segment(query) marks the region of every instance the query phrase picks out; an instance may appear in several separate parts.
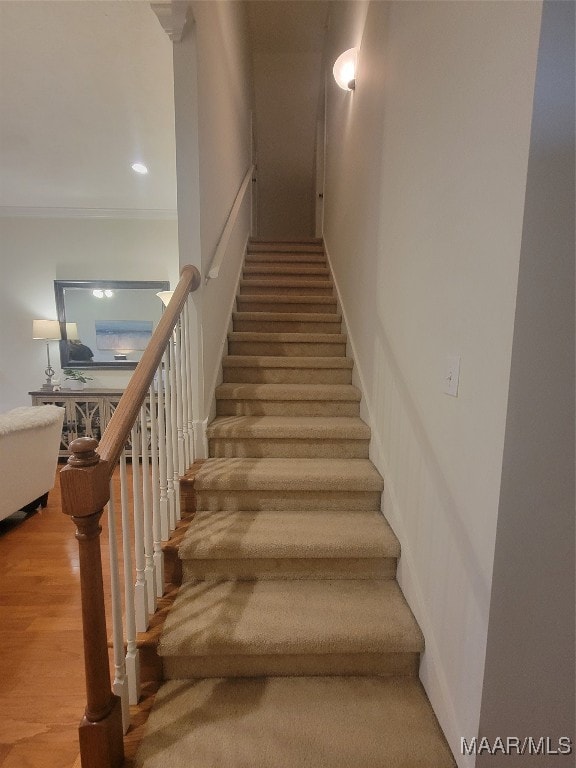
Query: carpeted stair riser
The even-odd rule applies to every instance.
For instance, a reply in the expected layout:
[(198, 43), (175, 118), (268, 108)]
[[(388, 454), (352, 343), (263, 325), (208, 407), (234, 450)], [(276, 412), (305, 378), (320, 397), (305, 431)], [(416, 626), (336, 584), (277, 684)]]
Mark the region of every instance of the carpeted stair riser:
[(244, 399), (256, 401), (283, 400), (296, 401), (347, 401), (360, 402), (361, 398), (360, 392), (354, 385), (337, 385), (333, 384), (323, 385), (312, 384), (308, 385), (290, 384), (264, 384), (260, 385), (239, 383), (224, 383), (215, 388), (216, 400), (227, 399)]
[(371, 511), (380, 509), (381, 492), (375, 491), (296, 491), (290, 492), (269, 490), (259, 491), (212, 490), (196, 490), (196, 508), (211, 511), (229, 510), (234, 511), (243, 510), (248, 511), (283, 510), (308, 510), (312, 513), (319, 509), (325, 510)]
[(210, 438), (209, 443), (210, 455), (214, 457), (276, 458), (368, 458), (369, 452), (369, 440), (349, 440), (323, 439), (322, 441), (294, 439), (272, 439)]
[(304, 296), (300, 295), (290, 296), (285, 294), (279, 295), (237, 295), (236, 300), (238, 311), (254, 312), (305, 313), (321, 313), (336, 312), (336, 300), (330, 296)]
[(290, 333), (326, 333), (341, 334), (341, 318), (338, 314), (327, 315), (318, 313), (318, 319), (314, 319), (314, 314), (308, 313), (258, 313), (238, 312), (233, 314), (233, 330), (239, 332), (267, 332)]
[(235, 383), (225, 383), (216, 388), (216, 412), (218, 416), (341, 417), (354, 417), (359, 415), (360, 407), (360, 392), (352, 385), (317, 385), (265, 384), (259, 385)]
[(245, 265), (260, 264), (288, 264), (317, 265), (325, 266), (327, 262), (325, 254), (321, 253), (285, 253), (264, 252), (260, 253), (248, 253), (245, 260)]
[(307, 416), (330, 417), (351, 417), (358, 416), (360, 412), (360, 406), (358, 402), (317, 400), (302, 401), (284, 400), (257, 400), (227, 399), (225, 400), (217, 400), (216, 407), (216, 416)]
[[(259, 339), (247, 337), (240, 332), (231, 332), (228, 337), (228, 354), (233, 355), (278, 356), (301, 357), (344, 357), (346, 353), (346, 342), (340, 340), (340, 334), (315, 334), (326, 338), (322, 341), (272, 340)], [(297, 336), (297, 334), (284, 334), (284, 336)], [(331, 335), (334, 336), (334, 340), (327, 338)], [(257, 334), (262, 337), (270, 334)]]
[(333, 287), (331, 282), (323, 280), (287, 279), (278, 279), (274, 280), (264, 279), (243, 279), (240, 280), (240, 294), (244, 296), (251, 295), (266, 295), (318, 296), (333, 297)]
[(324, 248), (322, 243), (280, 243), (262, 242), (260, 243), (250, 243), (247, 250), (248, 254), (265, 253), (292, 254), (302, 253), (311, 254), (320, 254), (324, 255)]
[(184, 560), (182, 570), (184, 582), (198, 580), (205, 581), (230, 580), (283, 579), (297, 580), (302, 579), (376, 579), (381, 580), (394, 579), (396, 574), (396, 558), (301, 558), (268, 558), (209, 559)]
[(224, 356), (223, 361), (223, 382), (228, 383), (289, 383), (296, 384), (350, 384), (352, 380), (352, 361), (343, 357), (324, 357), (320, 358), (306, 357), (301, 358), (293, 357), (289, 358), (264, 356)]
[(320, 279), (325, 281), (330, 279), (328, 267), (321, 264), (313, 265), (301, 263), (297, 264), (283, 263), (262, 262), (255, 264), (246, 264), (243, 269), (243, 277), (247, 279), (252, 277), (268, 279), (294, 277), (297, 279)]
[(169, 657), (163, 659), (164, 680), (174, 680), (223, 677), (229, 677), (334, 676), (398, 676), (417, 677), (419, 665), (419, 652), (391, 653), (382, 653), (342, 654), (316, 654), (243, 656), (239, 654), (228, 656), (195, 656)]

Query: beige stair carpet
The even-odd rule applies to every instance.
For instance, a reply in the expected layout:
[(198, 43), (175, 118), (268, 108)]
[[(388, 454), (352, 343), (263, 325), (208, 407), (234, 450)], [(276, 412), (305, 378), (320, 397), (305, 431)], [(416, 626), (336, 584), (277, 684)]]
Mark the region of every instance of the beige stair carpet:
[(158, 648), (168, 683), (159, 691), (136, 762), (138, 768), (357, 768), (447, 768), (455, 764), (416, 673), (425, 639), (395, 579), (400, 544), (379, 510), (383, 480), (368, 458), (370, 429), (359, 417), (360, 392), (351, 384), (353, 363), (346, 355), (346, 342), (321, 241), (291, 243), (256, 242), (250, 244), (223, 363), (223, 382), (216, 390), (216, 417), (207, 430), (211, 457), (194, 474), (197, 513), (179, 549), (184, 583), (166, 621)]
[(419, 681), (413, 678), (305, 678), (216, 679), (169, 682), (159, 692), (148, 725), (148, 736), (140, 751), (138, 764), (140, 768), (294, 768), (453, 768), (454, 762)]

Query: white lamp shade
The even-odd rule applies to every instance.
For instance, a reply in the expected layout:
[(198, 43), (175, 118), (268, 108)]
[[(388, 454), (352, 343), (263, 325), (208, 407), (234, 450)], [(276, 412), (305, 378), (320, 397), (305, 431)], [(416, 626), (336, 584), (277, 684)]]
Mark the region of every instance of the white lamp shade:
[(333, 67), (333, 75), (339, 87), (345, 90), (353, 90), (355, 87), (355, 83), (357, 59), (357, 48), (351, 48), (341, 54), (337, 59)]
[(35, 319), (33, 322), (33, 339), (50, 340), (61, 340), (60, 323), (58, 320), (53, 320)]
[(66, 336), (68, 340), (78, 340), (79, 338), (77, 323), (73, 322), (66, 322)]
[(168, 306), (168, 304), (171, 299), (174, 292), (175, 291), (161, 291), (156, 294), (161, 300), (164, 305), (164, 306)]

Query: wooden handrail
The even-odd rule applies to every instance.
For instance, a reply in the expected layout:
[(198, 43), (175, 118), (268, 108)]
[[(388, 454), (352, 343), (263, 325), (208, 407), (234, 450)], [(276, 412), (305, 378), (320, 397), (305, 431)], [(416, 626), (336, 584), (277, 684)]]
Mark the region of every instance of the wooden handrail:
[(76, 537), (79, 543), (80, 575), (87, 704), (79, 732), (82, 768), (121, 768), (124, 758), (121, 701), (111, 692), (100, 544), (100, 517), (110, 498), (110, 479), (147, 395), (186, 302), (188, 295), (199, 287), (201, 280), (199, 270), (189, 265), (182, 269), (179, 283), (105, 431), (100, 444), (93, 438), (85, 437), (74, 440), (70, 445), (71, 455), (67, 464), (60, 473), (63, 512), (71, 517), (77, 526)]
[(246, 190), (252, 178), (254, 170), (254, 165), (251, 165), (247, 171), (237, 194), (211, 262), (207, 275), (206, 280), (217, 278), (228, 246), (234, 225), (244, 198)]

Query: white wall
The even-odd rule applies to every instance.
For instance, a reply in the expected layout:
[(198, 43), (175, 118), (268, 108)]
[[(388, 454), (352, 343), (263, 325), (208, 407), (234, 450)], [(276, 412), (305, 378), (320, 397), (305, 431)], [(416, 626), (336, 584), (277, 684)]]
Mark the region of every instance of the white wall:
[[(420, 674), (454, 753), (459, 753), (461, 736), (476, 734), (479, 718), (500, 481), (535, 71), (541, 4), (469, 2), (334, 3), (329, 28), (329, 67), (341, 51), (354, 45), (361, 47), (355, 93), (343, 92), (329, 77), (325, 206), (325, 239), (341, 295), (364, 395), (363, 412), (373, 428), (371, 456), (385, 478), (384, 511), (403, 545), (398, 578), (427, 639)], [(459, 397), (453, 398), (443, 392), (446, 355), (462, 355)], [(461, 767), (474, 762), (459, 756)]]
[[(76, 279), (169, 280), (173, 287), (178, 277), (177, 221), (173, 220), (97, 219), (67, 219), (22, 217), (0, 218), (0, 256), (3, 278), (0, 284), (0, 411), (30, 403), (28, 392), (41, 386), (45, 379), (43, 372), (46, 366), (46, 348), (43, 342), (32, 340), (32, 320), (36, 318), (56, 319), (56, 313), (53, 280), (58, 279)], [(116, 372), (94, 371), (91, 386), (122, 387), (128, 380), (130, 371)], [(52, 365), (60, 373), (58, 343), (51, 345)]]
[[(555, 749), (559, 737), (566, 736), (575, 741), (575, 494), (574, 481), (575, 459), (575, 308), (574, 289), (575, 221), (575, 6), (564, 2), (544, 2), (537, 74), (514, 336), (502, 482), (497, 531), (480, 732), (492, 740), (499, 734), (549, 736)], [(574, 754), (553, 757), (545, 754), (528, 758), (517, 756), (506, 759), (507, 766), (574, 766)], [(490, 757), (481, 756), (478, 765), (492, 765)]]
[[(180, 231), (180, 264), (192, 263), (206, 276), (228, 217), (251, 160), (251, 72), (247, 46), (247, 21), (244, 4), (222, 0), (214, 3), (192, 2), (192, 18), (181, 42), (174, 45), (176, 141)], [(250, 229), (250, 190), (248, 189), (218, 278), (202, 284), (193, 297), (192, 327), (193, 341), (198, 353), (194, 360), (194, 405), (196, 421), (206, 421), (210, 410), (214, 384), (218, 378), (235, 291)]]

